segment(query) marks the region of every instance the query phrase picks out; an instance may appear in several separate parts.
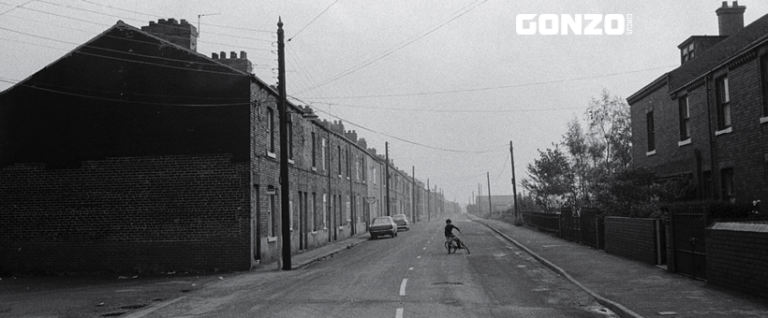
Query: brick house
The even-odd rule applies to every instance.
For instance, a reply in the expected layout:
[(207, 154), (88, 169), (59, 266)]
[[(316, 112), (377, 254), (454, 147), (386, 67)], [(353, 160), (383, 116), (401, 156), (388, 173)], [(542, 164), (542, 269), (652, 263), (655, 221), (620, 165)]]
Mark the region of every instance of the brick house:
[(743, 14), (746, 8), (734, 1), (731, 7), (726, 1), (716, 12), (719, 22), (719, 36), (691, 36), (678, 46), (681, 62), (679, 67), (659, 77), (627, 99), (631, 109), (633, 151), (633, 165), (652, 169), (662, 179), (679, 179), (696, 185), (698, 199), (710, 198), (737, 202), (768, 201), (768, 14), (744, 27)]
[[(253, 75), (245, 52), (213, 53), (210, 58), (196, 52), (196, 28), (184, 20), (162, 19), (139, 29), (119, 21), (107, 30), (11, 88), (0, 93), (0, 251), (0, 272), (131, 271), (201, 270), (247, 270), (256, 263), (273, 261), (280, 257), (279, 138), (276, 91)], [(365, 142), (347, 134), (340, 122), (332, 123), (303, 119), (311, 109), (289, 104), (291, 247), (294, 253), (365, 232), (370, 210), (367, 167), (381, 160), (366, 148)]]

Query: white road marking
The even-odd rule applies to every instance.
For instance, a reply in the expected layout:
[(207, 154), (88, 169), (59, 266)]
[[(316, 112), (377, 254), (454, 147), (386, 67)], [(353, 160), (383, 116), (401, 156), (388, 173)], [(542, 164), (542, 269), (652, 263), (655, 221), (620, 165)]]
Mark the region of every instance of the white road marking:
[(420, 259), (421, 257), (422, 256), (417, 256), (417, 259)]
[(406, 278), (407, 279), (403, 279), (403, 280), (400, 287), (400, 296), (405, 296), (406, 292), (406, 287), (408, 279)]
[(396, 314), (395, 318), (403, 318), (403, 308), (399, 308), (396, 310)]
[(415, 267), (410, 267), (409, 270), (413, 270), (414, 268)]
[(424, 247), (423, 250), (426, 250), (426, 247)]

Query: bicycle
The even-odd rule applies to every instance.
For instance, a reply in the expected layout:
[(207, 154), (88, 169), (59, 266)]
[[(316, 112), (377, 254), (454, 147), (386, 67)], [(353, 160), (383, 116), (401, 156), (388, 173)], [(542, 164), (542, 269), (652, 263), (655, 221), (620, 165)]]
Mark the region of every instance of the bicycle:
[(463, 249), (467, 251), (467, 254), (471, 254), (469, 249), (466, 244), (457, 237), (453, 237), (450, 241), (445, 242), (445, 246), (448, 251), (449, 254), (456, 253), (454, 252), (458, 249)]

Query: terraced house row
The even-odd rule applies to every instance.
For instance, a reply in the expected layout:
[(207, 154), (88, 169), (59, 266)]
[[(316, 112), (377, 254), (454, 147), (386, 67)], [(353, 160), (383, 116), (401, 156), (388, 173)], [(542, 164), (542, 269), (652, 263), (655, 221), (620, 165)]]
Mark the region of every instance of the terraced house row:
[[(120, 22), (0, 95), (0, 245), (0, 272), (27, 272), (211, 270), (247, 270), (257, 263), (275, 261), (281, 255), (280, 149), (276, 90), (254, 76), (245, 52), (206, 56), (196, 52), (197, 29), (184, 20), (162, 19), (140, 29)], [(341, 123), (308, 119), (311, 108), (288, 104), (291, 250), (296, 253), (365, 232), (371, 218), (381, 215), (402, 213), (425, 220), (427, 199), (442, 203), (444, 198), (390, 163), (390, 185), (387, 197), (387, 160)]]

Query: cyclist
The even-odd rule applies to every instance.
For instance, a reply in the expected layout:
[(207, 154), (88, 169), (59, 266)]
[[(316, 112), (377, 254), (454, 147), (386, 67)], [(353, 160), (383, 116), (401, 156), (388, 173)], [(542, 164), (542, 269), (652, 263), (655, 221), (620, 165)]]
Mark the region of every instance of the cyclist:
[(447, 219), (446, 222), (445, 231), (444, 233), (446, 238), (446, 242), (450, 242), (451, 240), (456, 239), (456, 241), (458, 248), (461, 248), (461, 244), (458, 238), (457, 238), (453, 235), (452, 230), (455, 229), (461, 233), (461, 230), (457, 227), (452, 224), (450, 219)]

